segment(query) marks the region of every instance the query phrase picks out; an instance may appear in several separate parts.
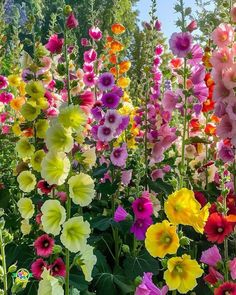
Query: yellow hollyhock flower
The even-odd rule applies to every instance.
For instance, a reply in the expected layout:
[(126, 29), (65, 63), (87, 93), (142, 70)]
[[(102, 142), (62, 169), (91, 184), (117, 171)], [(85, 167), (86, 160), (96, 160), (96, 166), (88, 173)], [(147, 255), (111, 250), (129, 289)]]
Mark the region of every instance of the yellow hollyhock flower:
[(49, 127), (49, 123), (48, 120), (44, 119), (40, 119), (36, 122), (35, 126), (36, 130), (36, 136), (39, 138), (43, 138), (43, 140), (46, 136), (46, 131), (47, 131)]
[(60, 284), (58, 279), (57, 278), (50, 275), (50, 270), (44, 268), (43, 273), (42, 271), (41, 278), (42, 278), (39, 283), (38, 291), (37, 295), (64, 295), (64, 291), (62, 286)]
[(21, 138), (16, 144), (16, 145), (15, 149), (17, 153), (20, 158), (27, 158), (31, 157), (34, 153), (35, 149), (33, 145), (31, 144), (30, 143), (27, 138)]
[(169, 259), (167, 265), (167, 269), (164, 273), (164, 278), (168, 286), (170, 291), (173, 290), (177, 290), (179, 293), (184, 294), (193, 289), (197, 284), (197, 283), (196, 279), (200, 277), (203, 273), (203, 271), (195, 260), (192, 260), (190, 256), (185, 254), (181, 256), (183, 257), (174, 257)]
[(84, 156), (83, 163), (84, 164), (90, 168), (91, 169), (94, 165), (95, 167), (96, 161), (96, 150), (94, 146), (93, 148), (91, 148), (82, 153), (83, 158)]
[(53, 151), (49, 151), (43, 159), (41, 165), (41, 172), (42, 178), (43, 178), (51, 185), (55, 184), (58, 185), (62, 185), (65, 181), (69, 173), (70, 169), (70, 162), (65, 153), (61, 152), (56, 153)]
[(63, 226), (62, 235), (61, 233), (60, 239), (63, 245), (70, 251), (75, 253), (82, 250), (84, 246), (85, 246), (90, 233), (91, 232), (89, 223), (87, 221), (83, 221), (83, 219), (80, 215), (79, 217), (75, 217), (71, 218), (64, 223)]
[(85, 114), (82, 110), (78, 105), (69, 105), (71, 106), (61, 108), (60, 111), (60, 113), (58, 117), (59, 122), (66, 128), (70, 128), (70, 127), (75, 130), (80, 129), (81, 125), (85, 125), (86, 123), (87, 118)]
[(25, 234), (26, 235), (27, 235), (31, 232), (32, 226), (29, 222), (29, 221), (25, 219), (21, 221), (21, 225), (20, 229), (24, 237)]
[(41, 81), (32, 81), (30, 82), (26, 85), (25, 89), (28, 95), (34, 98), (37, 98), (44, 97), (45, 92), (46, 92), (44, 87)]
[(117, 85), (123, 89), (128, 87), (130, 84), (130, 79), (126, 77), (120, 77), (117, 82)]
[(18, 175), (17, 180), (19, 184), (19, 188), (24, 192), (32, 192), (30, 191), (34, 190), (36, 183), (36, 178), (34, 174), (33, 174), (29, 171), (23, 171)]
[(35, 209), (35, 207), (31, 199), (29, 198), (21, 198), (17, 203), (18, 208), (22, 218), (26, 219), (26, 220), (31, 218), (33, 216)]
[(80, 251), (82, 263), (80, 266), (87, 282), (91, 282), (92, 280), (92, 276), (91, 276), (93, 268), (97, 261), (97, 258), (93, 253), (94, 248), (91, 246), (87, 244), (86, 244)]
[(22, 106), (21, 111), (21, 113), (24, 118), (29, 121), (33, 121), (37, 118), (40, 113), (40, 109), (36, 106), (36, 103), (32, 102), (27, 102)]
[(41, 172), (41, 163), (46, 154), (45, 153), (43, 150), (40, 150), (36, 151), (33, 155), (30, 160), (30, 162), (34, 170), (38, 172)]
[(49, 150), (53, 150), (55, 152), (70, 152), (73, 147), (74, 143), (74, 141), (71, 133), (71, 129), (66, 129), (60, 124), (54, 124), (47, 130), (46, 135), (46, 143), (47, 147)]
[(20, 85), (21, 79), (18, 75), (9, 75), (8, 78), (9, 85), (14, 87), (18, 87)]
[(174, 254), (176, 253), (178, 248), (179, 248), (179, 238), (176, 232), (177, 230), (176, 226), (173, 225), (166, 220), (165, 220), (161, 223), (157, 223), (149, 227), (146, 233), (145, 246), (148, 252), (154, 257), (158, 257), (163, 258), (167, 254)]
[(44, 231), (49, 234), (57, 235), (60, 233), (61, 229), (61, 225), (65, 222), (66, 218), (66, 213), (65, 209), (60, 203), (58, 200), (47, 200), (43, 205), (41, 208), (42, 216), (41, 221), (42, 219), (42, 223), (43, 229)]
[(94, 197), (95, 193), (94, 188), (94, 182), (92, 178), (88, 175), (83, 173), (80, 173), (80, 174), (73, 176), (68, 180), (70, 196), (75, 204), (78, 204), (83, 207), (89, 205)]
[(14, 123), (12, 127), (12, 129), (13, 133), (17, 136), (21, 135), (21, 129), (19, 125), (19, 123)]
[(28, 99), (28, 102), (31, 103), (35, 103), (37, 108), (44, 110), (47, 108), (48, 108), (48, 103), (46, 98), (44, 97), (38, 97), (36, 98), (32, 98)]

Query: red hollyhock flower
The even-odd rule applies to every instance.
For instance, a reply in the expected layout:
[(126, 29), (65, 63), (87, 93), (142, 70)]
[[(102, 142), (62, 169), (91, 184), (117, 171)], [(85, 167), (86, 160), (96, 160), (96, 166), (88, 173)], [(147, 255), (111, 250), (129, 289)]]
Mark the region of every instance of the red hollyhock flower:
[(41, 275), (44, 269), (44, 268), (48, 268), (48, 266), (46, 262), (41, 258), (40, 258), (36, 260), (34, 260), (36, 261), (32, 263), (31, 268), (32, 273), (35, 278), (39, 280), (40, 278), (41, 280)]
[(76, 19), (74, 14), (72, 13), (74, 12), (71, 12), (68, 17), (66, 23), (67, 28), (72, 29), (76, 28), (78, 25), (79, 24), (77, 19)]
[(219, 280), (223, 281), (224, 279), (223, 275), (216, 270), (215, 269), (215, 268), (210, 266), (209, 269), (209, 275), (208, 273), (205, 277), (204, 275), (204, 281), (209, 283), (213, 285), (217, 283)]
[(224, 283), (216, 289), (214, 291), (214, 295), (236, 295), (236, 283), (230, 282), (226, 282)]
[(215, 242), (219, 244), (223, 242), (226, 237), (232, 232), (233, 228), (232, 229), (232, 224), (227, 221), (227, 219), (221, 214), (216, 212), (212, 214), (211, 214), (208, 219), (205, 226), (204, 231), (207, 237), (208, 241), (215, 243), (213, 242)]
[(43, 234), (43, 235), (39, 237), (35, 240), (34, 245), (36, 252), (38, 256), (47, 257), (51, 255), (53, 250), (54, 243), (54, 239), (52, 239), (49, 235), (45, 234)]
[(49, 266), (49, 267), (51, 271), (51, 275), (54, 276), (58, 276), (65, 277), (66, 275), (66, 268), (65, 264), (61, 258), (57, 258), (54, 262), (54, 263)]
[(41, 180), (37, 183), (37, 187), (41, 192), (43, 194), (48, 195), (52, 190), (55, 186), (56, 185), (49, 185), (45, 180)]
[(203, 193), (201, 192), (196, 192), (198, 191), (194, 192), (195, 199), (201, 204), (201, 207), (203, 207), (207, 204), (207, 200)]

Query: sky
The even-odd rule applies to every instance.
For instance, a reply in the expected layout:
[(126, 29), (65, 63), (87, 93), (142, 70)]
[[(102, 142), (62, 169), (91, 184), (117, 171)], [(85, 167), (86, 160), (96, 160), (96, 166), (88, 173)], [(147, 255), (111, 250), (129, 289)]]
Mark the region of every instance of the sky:
[[(172, 33), (176, 31), (175, 22), (178, 18), (178, 14), (175, 13), (174, 8), (173, 8), (177, 1), (175, 0), (161, 0), (157, 1), (158, 6), (157, 7), (157, 13), (158, 17), (162, 24), (162, 32), (163, 30), (165, 36), (169, 38), (170, 37)], [(145, 20), (145, 21), (149, 20), (149, 11), (151, 3), (151, 0), (139, 0), (139, 3), (137, 4), (137, 8), (140, 12), (139, 16), (140, 22)], [(196, 9), (195, 1), (193, 0), (185, 0), (184, 2), (186, 7), (191, 7), (194, 12)], [(211, 5), (212, 7), (213, 9), (213, 5)]]

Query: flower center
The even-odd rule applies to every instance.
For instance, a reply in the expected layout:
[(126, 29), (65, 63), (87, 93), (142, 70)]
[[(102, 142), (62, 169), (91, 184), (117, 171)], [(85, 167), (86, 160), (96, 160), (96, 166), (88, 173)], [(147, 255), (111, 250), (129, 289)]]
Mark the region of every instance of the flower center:
[(109, 135), (111, 132), (112, 131), (108, 128), (104, 128), (103, 131), (104, 136), (105, 135)]
[(111, 81), (109, 77), (105, 78), (104, 77), (103, 84), (106, 86), (110, 85)]
[(47, 248), (49, 246), (49, 242), (47, 241), (44, 242), (44, 247)]
[(110, 115), (108, 119), (108, 120), (110, 123), (114, 123), (115, 121), (115, 116), (114, 115)]
[(119, 158), (121, 154), (121, 151), (119, 150), (115, 150), (113, 154), (115, 158)]
[(224, 230), (224, 229), (220, 227), (217, 229), (218, 233), (222, 233)]
[(178, 264), (175, 268), (175, 269), (178, 273), (182, 273), (183, 271), (182, 267), (179, 265)]

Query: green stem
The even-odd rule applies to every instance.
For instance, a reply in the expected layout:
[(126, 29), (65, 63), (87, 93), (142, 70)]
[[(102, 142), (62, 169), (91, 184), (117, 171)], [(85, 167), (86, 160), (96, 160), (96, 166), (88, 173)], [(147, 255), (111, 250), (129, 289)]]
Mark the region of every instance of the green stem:
[(172, 292), (172, 295), (176, 295), (177, 293), (176, 289), (175, 291), (174, 289)]
[[(66, 248), (65, 252), (66, 258), (66, 272), (65, 289), (65, 295), (69, 295), (70, 287), (69, 279), (70, 267), (70, 251)], [(67, 221), (70, 217), (71, 209), (71, 199), (68, 193), (67, 206)]]
[(2, 259), (3, 275), (4, 294), (5, 295), (7, 295), (8, 286), (7, 279), (7, 272), (6, 263), (5, 250), (5, 246), (3, 241), (2, 230), (0, 230), (0, 248)]
[(229, 257), (228, 256), (228, 238), (225, 238), (224, 243), (224, 252), (225, 268), (225, 281), (228, 281), (229, 279), (229, 272), (227, 264), (228, 262)]
[(66, 79), (67, 87), (68, 101), (68, 105), (70, 105), (71, 101), (70, 85), (70, 81), (69, 64), (68, 56), (67, 43), (67, 30), (65, 26), (64, 33), (64, 54), (66, 65)]

